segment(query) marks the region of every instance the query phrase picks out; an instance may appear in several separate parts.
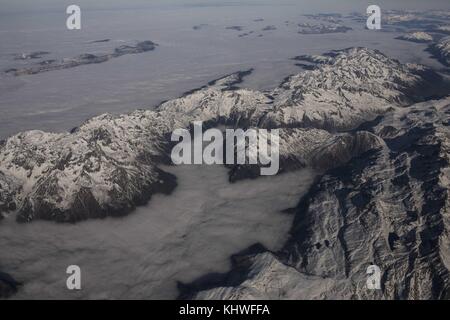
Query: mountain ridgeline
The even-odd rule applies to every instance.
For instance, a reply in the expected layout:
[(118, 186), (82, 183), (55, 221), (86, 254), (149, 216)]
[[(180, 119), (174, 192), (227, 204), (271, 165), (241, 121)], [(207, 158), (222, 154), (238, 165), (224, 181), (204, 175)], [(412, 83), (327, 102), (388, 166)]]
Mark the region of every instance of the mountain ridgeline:
[[(258, 244), (232, 257), (232, 269), (228, 273), (207, 275), (189, 284), (180, 284), (181, 294), (179, 298), (212, 299), (450, 299), (449, 266), (450, 251), (448, 233), (450, 226), (449, 214), (450, 204), (449, 196), (450, 114), (450, 98), (416, 104), (407, 108), (397, 109), (366, 125), (364, 129), (381, 138), (382, 142), (359, 154), (343, 165), (327, 170), (314, 184), (293, 210), (295, 217), (288, 239), (282, 249), (272, 253)], [(380, 266), (382, 290), (367, 290), (367, 267), (374, 264)]]
[[(194, 121), (202, 121), (210, 127), (224, 125), (236, 128), (276, 128), (280, 130), (280, 160), (281, 172), (311, 166), (321, 173), (297, 207), (290, 210), (295, 216), (289, 237), (282, 249), (274, 253), (257, 244), (232, 257), (232, 269), (228, 273), (207, 275), (189, 284), (180, 284), (180, 298), (203, 298), (234, 299), (242, 298), (275, 299), (281, 298), (408, 299), (449, 298), (450, 243), (447, 236), (449, 225), (449, 149), (450, 99), (445, 97), (450, 91), (449, 83), (430, 68), (415, 64), (403, 64), (375, 50), (363, 48), (350, 48), (326, 53), (320, 56), (302, 56), (294, 58), (309, 65), (308, 70), (286, 78), (275, 90), (259, 91), (240, 88), (238, 84), (252, 71), (235, 73), (214, 81), (179, 98), (164, 102), (154, 110), (140, 110), (118, 116), (106, 114), (90, 119), (69, 133), (52, 133), (40, 131), (22, 132), (0, 142), (0, 216), (14, 214), (18, 222), (30, 222), (37, 219), (68, 222), (128, 214), (159, 192), (169, 194), (176, 186), (176, 177), (161, 169), (161, 165), (170, 163), (171, 132), (179, 128), (189, 128)], [(382, 268), (382, 291), (368, 291), (365, 286), (366, 269), (372, 263)], [(230, 182), (255, 176), (253, 166), (230, 166)]]
[(161, 170), (158, 166), (169, 162), (171, 132), (178, 128), (188, 128), (193, 121), (202, 121), (211, 125), (225, 124), (235, 127), (279, 128), (281, 132), (280, 156), (286, 170), (291, 165), (306, 165), (310, 162), (325, 168), (337, 162), (326, 160), (332, 157), (341, 163), (364, 151), (373, 144), (378, 145), (381, 140), (369, 132), (349, 132), (340, 134), (393, 109), (442, 94), (446, 84), (440, 76), (426, 67), (400, 63), (385, 56), (380, 52), (362, 48), (353, 48), (334, 52), (312, 60), (321, 61), (314, 69), (289, 77), (274, 91), (263, 92), (235, 87), (248, 72), (233, 74), (212, 82), (207, 86), (188, 93), (180, 98), (164, 102), (155, 111), (141, 110), (117, 116), (106, 114), (90, 119), (69, 133), (52, 133), (40, 131), (29, 131), (17, 134), (0, 143), (0, 213), (17, 212), (17, 221), (24, 222), (40, 219), (67, 222), (127, 214), (139, 205), (145, 204), (155, 192), (171, 193), (176, 184), (176, 178)]

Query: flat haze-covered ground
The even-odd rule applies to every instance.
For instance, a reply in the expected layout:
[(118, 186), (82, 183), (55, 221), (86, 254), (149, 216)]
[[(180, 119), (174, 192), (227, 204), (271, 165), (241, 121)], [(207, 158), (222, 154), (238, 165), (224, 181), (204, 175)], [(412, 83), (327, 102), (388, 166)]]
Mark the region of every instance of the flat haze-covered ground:
[[(107, 112), (122, 113), (141, 108), (152, 108), (162, 101), (180, 96), (184, 92), (203, 85), (207, 82), (228, 73), (254, 68), (254, 72), (241, 86), (259, 89), (271, 88), (279, 84), (288, 75), (298, 73), (300, 69), (291, 58), (303, 54), (320, 54), (330, 50), (356, 46), (375, 48), (403, 62), (415, 62), (441, 67), (439, 63), (429, 58), (424, 50), (427, 45), (395, 40), (400, 33), (365, 30), (365, 23), (344, 19), (343, 24), (354, 29), (346, 33), (307, 35), (299, 34), (297, 24), (304, 22), (318, 22), (304, 17), (308, 7), (297, 5), (264, 5), (197, 6), (181, 5), (152, 6), (136, 9), (106, 10), (89, 10), (89, 6), (82, 8), (82, 30), (70, 31), (65, 28), (66, 11), (56, 9), (32, 14), (16, 12), (2, 15), (0, 21), (0, 69), (4, 70), (21, 64), (13, 59), (15, 54), (43, 51), (51, 52), (44, 59), (71, 58), (83, 53), (106, 53), (121, 45), (150, 39), (159, 45), (155, 51), (125, 56), (103, 63), (19, 77), (0, 75), (0, 139), (21, 131), (32, 129), (55, 131), (68, 131), (90, 117)], [(241, 25), (242, 31), (226, 28)], [(361, 5), (354, 8), (364, 13), (365, 7)], [(262, 31), (268, 26), (275, 26), (275, 30)], [(109, 42), (91, 42), (110, 38)]]
[[(228, 182), (227, 169), (221, 166), (181, 166), (166, 169), (178, 177), (178, 187), (171, 196), (155, 195), (148, 205), (123, 218), (110, 218), (102, 220), (92, 220), (75, 224), (60, 224), (38, 221), (25, 225), (17, 224), (12, 216), (2, 221), (0, 236), (0, 265), (25, 284), (14, 298), (21, 299), (68, 299), (72, 298), (101, 299), (121, 298), (126, 299), (172, 299), (177, 297), (176, 281), (189, 282), (206, 273), (227, 271), (229, 267), (229, 256), (257, 242), (264, 244), (269, 249), (276, 250), (283, 244), (294, 216), (281, 212), (296, 205), (301, 195), (305, 193), (315, 176), (314, 172), (307, 170), (232, 184)], [(82, 291), (67, 291), (65, 269), (72, 264), (79, 265), (82, 270)]]

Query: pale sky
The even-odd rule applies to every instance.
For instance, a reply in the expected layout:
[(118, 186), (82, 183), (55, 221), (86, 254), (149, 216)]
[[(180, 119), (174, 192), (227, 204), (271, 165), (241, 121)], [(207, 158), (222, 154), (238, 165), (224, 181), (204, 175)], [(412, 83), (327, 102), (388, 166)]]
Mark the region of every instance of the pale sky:
[(359, 11), (370, 4), (378, 4), (381, 8), (392, 9), (419, 10), (434, 9), (450, 9), (450, 0), (444, 0), (369, 0), (271, 0), (167, 0), (67, 0), (0, 0), (0, 12), (7, 13), (7, 12), (48, 11), (58, 10), (71, 4), (76, 4), (88, 9), (105, 10), (113, 9), (143, 7), (160, 6), (226, 6), (253, 5), (257, 6), (262, 5), (295, 5), (304, 7), (304, 12), (346, 12)]

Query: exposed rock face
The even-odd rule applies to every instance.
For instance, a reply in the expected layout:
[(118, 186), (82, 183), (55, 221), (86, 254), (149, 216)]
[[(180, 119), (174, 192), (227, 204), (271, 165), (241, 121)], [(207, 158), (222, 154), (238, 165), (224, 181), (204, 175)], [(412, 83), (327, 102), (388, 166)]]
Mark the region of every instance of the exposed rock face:
[(450, 25), (441, 25), (436, 27), (436, 31), (441, 32), (446, 34), (450, 34)]
[(8, 298), (9, 297), (17, 292), (18, 288), (21, 284), (11, 277), (10, 275), (0, 271), (0, 299)]
[(123, 215), (134, 209), (136, 205), (143, 205), (154, 192), (169, 192), (175, 185), (173, 177), (157, 168), (154, 163), (158, 162), (164, 148), (159, 132), (160, 125), (158, 119), (150, 116), (144, 119), (141, 111), (129, 115), (116, 117), (105, 115), (90, 120), (70, 134), (55, 134), (38, 131), (31, 131), (19, 134), (8, 139), (2, 149), (0, 158), (1, 170), (22, 183), (22, 194), (24, 198), (18, 212), (18, 220), (24, 222), (37, 218), (67, 222), (96, 217), (103, 217), (107, 215)]
[(314, 70), (291, 77), (274, 92), (274, 111), (266, 116), (263, 123), (267, 125), (280, 123), (291, 126), (312, 126), (332, 130), (343, 130), (350, 129), (363, 122), (385, 112), (390, 105), (406, 105), (422, 98), (417, 95), (417, 88), (422, 84), (421, 91), (426, 95), (436, 93), (427, 91), (434, 90), (430, 80), (436, 76), (432, 71), (417, 65), (403, 65), (396, 61), (388, 58), (379, 52), (360, 48), (354, 48), (342, 51), (332, 52), (327, 55), (328, 59)]
[[(27, 75), (70, 68), (88, 64), (102, 63), (114, 58), (116, 58), (128, 54), (136, 54), (154, 50), (158, 45), (148, 40), (146, 41), (139, 42), (135, 45), (123, 45), (115, 49), (113, 53), (97, 55), (91, 54), (82, 54), (76, 57), (63, 59), (59, 61), (53, 59), (51, 60), (47, 60), (36, 63), (28, 67), (18, 68), (20, 69), (13, 68), (6, 70), (5, 73), (12, 74), (16, 76)], [(19, 56), (21, 60), (35, 59), (40, 58), (40, 56), (48, 52), (36, 52), (38, 53), (24, 54)]]
[(445, 83), (441, 77), (426, 67), (410, 64), (404, 65), (395, 60), (389, 59), (380, 52), (363, 48), (352, 48), (346, 50), (330, 52), (320, 60), (307, 56), (308, 61), (321, 62), (313, 69), (288, 78), (277, 88), (270, 92), (259, 92), (245, 89), (229, 90), (220, 81), (211, 86), (201, 89), (187, 96), (164, 103), (160, 108), (166, 111), (187, 114), (191, 119), (200, 118), (204, 121), (210, 119), (241, 127), (279, 128), (288, 127), (318, 128), (331, 131), (352, 129), (361, 123), (387, 111), (393, 105), (407, 105), (431, 96), (442, 94), (442, 87)]
[(93, 118), (71, 132), (58, 134), (39, 131), (29, 131), (15, 135), (0, 144), (0, 188), (5, 189), (0, 198), (2, 212), (18, 209), (18, 221), (25, 222), (40, 219), (70, 222), (86, 219), (127, 214), (137, 206), (146, 203), (154, 192), (169, 192), (175, 187), (175, 178), (159, 169), (158, 165), (168, 161), (170, 134), (174, 129), (187, 128), (195, 121), (204, 121), (209, 127), (223, 124), (235, 127), (281, 128), (282, 132), (281, 160), (285, 170), (310, 163), (323, 169), (338, 165), (374, 146), (382, 145), (376, 136), (362, 132), (336, 135), (335, 130), (351, 129), (395, 107), (425, 98), (418, 91), (431, 95), (432, 82), (444, 85), (444, 81), (429, 69), (416, 65), (404, 65), (388, 58), (379, 52), (362, 48), (354, 48), (330, 53), (314, 69), (289, 78), (273, 91), (268, 92), (240, 89), (236, 86), (248, 72), (240, 72), (215, 81), (182, 97), (164, 103), (155, 111), (138, 111), (120, 116), (104, 115)]
[(19, 186), (18, 182), (12, 177), (5, 176), (1, 171), (0, 174), (0, 221), (3, 217), (2, 212), (7, 212), (11, 211), (16, 210), (16, 203), (15, 198), (17, 194)]
[(318, 34), (339, 33), (344, 33), (350, 30), (352, 30), (352, 28), (337, 23), (333, 24), (324, 24), (322, 23), (318, 24), (302, 23), (297, 25), (299, 28), (298, 33), (303, 34)]
[[(361, 154), (368, 150), (379, 148), (384, 144), (383, 140), (373, 134), (366, 131), (359, 131), (354, 133), (332, 134), (325, 130), (319, 129), (289, 128), (280, 129), (279, 146), (280, 166), (279, 172), (290, 171), (308, 166), (321, 171), (340, 166), (348, 162), (352, 158)], [(240, 165), (230, 166), (229, 179), (232, 183), (241, 179), (256, 178), (260, 176), (260, 165), (250, 165)]]
[(277, 30), (276, 26), (272, 25), (270, 25), (265, 27), (261, 30), (264, 31), (270, 31)]
[(320, 13), (316, 14), (305, 14), (304, 16), (310, 19), (316, 20), (319, 21), (323, 21), (332, 24), (340, 24), (342, 21), (343, 15), (338, 13)]
[(433, 37), (429, 34), (425, 32), (413, 32), (415, 33), (411, 33), (407, 34), (397, 37), (397, 39), (403, 40), (420, 43), (424, 43), (431, 42), (433, 41)]
[(241, 31), (245, 28), (242, 26), (231, 26), (224, 28), (227, 30)]
[(428, 47), (428, 51), (432, 53), (435, 58), (436, 58), (446, 66), (450, 66), (450, 37), (446, 37), (442, 39), (437, 43), (431, 45)]
[[(311, 299), (446, 299), (450, 298), (449, 270), (450, 266), (449, 213), (450, 98), (439, 101), (418, 104), (391, 112), (378, 121), (368, 124), (365, 128), (386, 142), (359, 155), (341, 167), (327, 171), (313, 186), (297, 207), (289, 239), (279, 252), (269, 252), (259, 245), (232, 257), (233, 267), (228, 274), (208, 275), (189, 285), (181, 285), (181, 298), (214, 299), (264, 298)], [(366, 268), (373, 263), (382, 269), (382, 291), (366, 289)]]
[(38, 59), (43, 58), (41, 57), (48, 54), (51, 52), (43, 51), (35, 51), (37, 52), (23, 53), (15, 55), (14, 59), (17, 60), (23, 60)]

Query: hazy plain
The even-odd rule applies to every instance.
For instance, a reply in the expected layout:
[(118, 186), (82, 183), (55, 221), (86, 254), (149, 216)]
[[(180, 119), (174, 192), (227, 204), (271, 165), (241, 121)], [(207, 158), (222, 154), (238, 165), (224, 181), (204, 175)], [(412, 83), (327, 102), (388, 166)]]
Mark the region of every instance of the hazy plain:
[[(235, 3), (220, 5), (156, 5), (139, 8), (103, 9), (86, 5), (82, 9), (82, 30), (68, 31), (65, 25), (65, 6), (52, 6), (48, 9), (31, 13), (26, 11), (0, 13), (0, 71), (19, 65), (14, 59), (15, 54), (42, 51), (51, 52), (44, 59), (58, 59), (74, 57), (83, 53), (100, 53), (109, 52), (119, 45), (142, 40), (152, 40), (160, 45), (155, 51), (134, 55), (128, 55), (103, 63), (21, 77), (6, 76), (0, 72), (0, 138), (28, 129), (59, 131), (69, 130), (88, 118), (105, 112), (122, 113), (141, 108), (152, 108), (162, 101), (180, 96), (184, 92), (203, 85), (207, 82), (228, 73), (251, 68), (255, 69), (253, 75), (247, 79), (243, 86), (260, 89), (276, 86), (284, 77), (301, 71), (290, 58), (302, 54), (319, 54), (325, 51), (353, 46), (364, 46), (378, 49), (405, 62), (416, 62), (440, 66), (423, 51), (426, 46), (393, 39), (400, 34), (365, 30), (365, 23), (345, 21), (353, 30), (347, 33), (312, 35), (297, 34), (297, 23), (309, 21), (302, 15), (314, 9), (300, 4), (278, 4), (267, 2), (258, 6), (254, 0), (241, 5)], [(353, 11), (365, 13), (364, 3), (349, 7)], [(243, 31), (225, 29), (231, 26), (243, 26)], [(111, 38), (109, 42), (95, 43), (91, 41)], [(276, 30), (262, 31), (266, 26), (275, 26)], [(193, 26), (202, 26), (195, 31)], [(238, 36), (250, 32), (249, 36)]]

